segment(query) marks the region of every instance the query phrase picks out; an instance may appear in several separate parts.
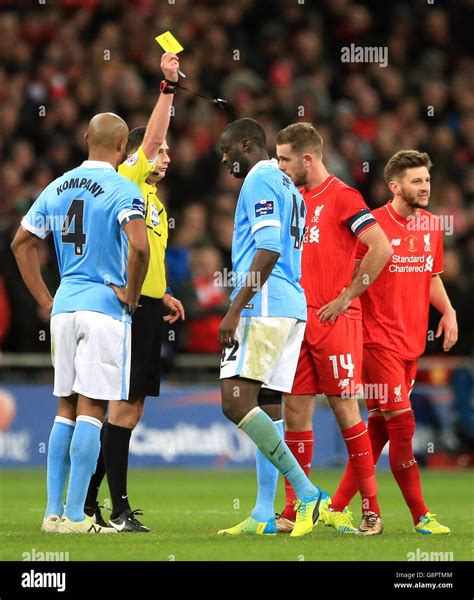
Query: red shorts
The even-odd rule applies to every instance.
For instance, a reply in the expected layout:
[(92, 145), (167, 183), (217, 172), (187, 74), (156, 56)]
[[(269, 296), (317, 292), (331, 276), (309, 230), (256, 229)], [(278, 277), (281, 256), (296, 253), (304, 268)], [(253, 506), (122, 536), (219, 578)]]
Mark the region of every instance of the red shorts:
[(364, 347), (363, 354), (363, 372), (364, 394), (369, 412), (374, 410), (391, 411), (411, 408), (410, 395), (415, 382), (418, 359), (410, 360), (405, 359), (398, 354), (388, 349), (377, 347)]
[(339, 396), (343, 394), (354, 395), (360, 392), (361, 387), (362, 349), (362, 321), (339, 316), (332, 327), (328, 322), (322, 324), (316, 314), (317, 309), (308, 306), (308, 319), (291, 394), (302, 395), (311, 395), (319, 393)]

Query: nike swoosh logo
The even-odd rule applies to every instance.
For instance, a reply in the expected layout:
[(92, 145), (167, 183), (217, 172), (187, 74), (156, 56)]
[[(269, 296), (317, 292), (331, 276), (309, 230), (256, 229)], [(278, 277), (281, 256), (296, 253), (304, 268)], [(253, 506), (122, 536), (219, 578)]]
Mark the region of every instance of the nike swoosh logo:
[(125, 526), (125, 521), (119, 525), (114, 523), (111, 521), (109, 521), (109, 524), (113, 526), (119, 532), (123, 530)]
[(320, 511), (319, 510), (320, 505), (322, 497), (322, 492), (320, 492), (317, 503), (313, 512), (313, 518), (312, 516), (313, 522), (313, 524), (316, 524), (319, 518)]
[(270, 451), (270, 455), (273, 456), (282, 442), (284, 440), (280, 440), (278, 444), (273, 451)]
[(123, 496), (122, 494), (121, 498), (124, 499), (128, 498), (128, 495)]

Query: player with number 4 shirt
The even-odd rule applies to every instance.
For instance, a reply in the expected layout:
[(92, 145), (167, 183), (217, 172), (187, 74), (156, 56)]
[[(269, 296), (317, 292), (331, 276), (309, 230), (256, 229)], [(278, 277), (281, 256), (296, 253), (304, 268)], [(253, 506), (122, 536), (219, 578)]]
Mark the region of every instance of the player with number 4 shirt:
[[(340, 532), (370, 535), (382, 533), (383, 529), (377, 498), (377, 489), (370, 442), (365, 423), (361, 420), (357, 400), (361, 385), (362, 351), (362, 330), (360, 296), (376, 278), (391, 256), (392, 251), (388, 240), (359, 193), (328, 172), (322, 162), (322, 139), (310, 123), (296, 123), (282, 130), (277, 137), (277, 153), (280, 167), (301, 189), (307, 207), (306, 228), (303, 245), (301, 284), (305, 291), (308, 308), (308, 320), (291, 394), (284, 396), (285, 440), (304, 469), (309, 472), (313, 449), (312, 419), (316, 394), (322, 393), (326, 395), (346, 443), (351, 464), (363, 502), (363, 517), (360, 529), (353, 528), (348, 513), (342, 513), (337, 527)], [(286, 506), (276, 523), (279, 531), (291, 531), (294, 523), (294, 491), (286, 481)], [(358, 273), (354, 273), (356, 249), (359, 239), (368, 249)]]

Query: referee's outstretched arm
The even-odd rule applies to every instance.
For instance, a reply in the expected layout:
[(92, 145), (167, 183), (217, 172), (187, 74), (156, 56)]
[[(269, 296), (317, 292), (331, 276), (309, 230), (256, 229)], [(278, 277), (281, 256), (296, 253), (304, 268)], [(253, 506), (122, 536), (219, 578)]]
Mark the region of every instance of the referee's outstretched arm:
[[(169, 125), (174, 93), (161, 93), (147, 124), (142, 146), (144, 153), (148, 160), (153, 160), (157, 157), (160, 146), (165, 140)], [(166, 80), (171, 81), (178, 81), (179, 58), (174, 54), (170, 53), (164, 53), (161, 59), (161, 69)]]

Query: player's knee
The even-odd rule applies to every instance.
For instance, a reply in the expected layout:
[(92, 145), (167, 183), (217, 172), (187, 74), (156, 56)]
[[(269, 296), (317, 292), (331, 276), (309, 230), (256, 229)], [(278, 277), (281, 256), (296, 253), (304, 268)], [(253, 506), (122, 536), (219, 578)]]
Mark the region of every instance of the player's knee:
[(313, 396), (300, 396), (284, 396), (284, 413), (285, 429), (288, 431), (292, 431), (296, 432), (301, 431), (306, 431), (312, 428), (312, 421), (314, 409)]
[(338, 396), (328, 396), (328, 402), (335, 416), (337, 422), (341, 430), (347, 429), (354, 426), (361, 421), (360, 412), (356, 398), (342, 398)]
[(303, 416), (296, 411), (290, 411), (285, 408), (284, 415), (285, 429), (288, 431), (302, 431), (307, 429), (308, 420), (304, 418), (304, 414)]
[(312, 419), (307, 416), (297, 415), (293, 415), (288, 418), (285, 415), (285, 430), (292, 432), (306, 431), (312, 429)]
[(234, 405), (235, 403), (228, 398), (224, 397), (222, 399), (221, 408), (224, 415), (230, 420), (236, 424), (238, 424), (241, 419), (239, 414)]
[(132, 403), (124, 401), (111, 402), (110, 404), (108, 421), (112, 424), (129, 429), (134, 429), (139, 422), (143, 409), (142, 405), (139, 403)]

